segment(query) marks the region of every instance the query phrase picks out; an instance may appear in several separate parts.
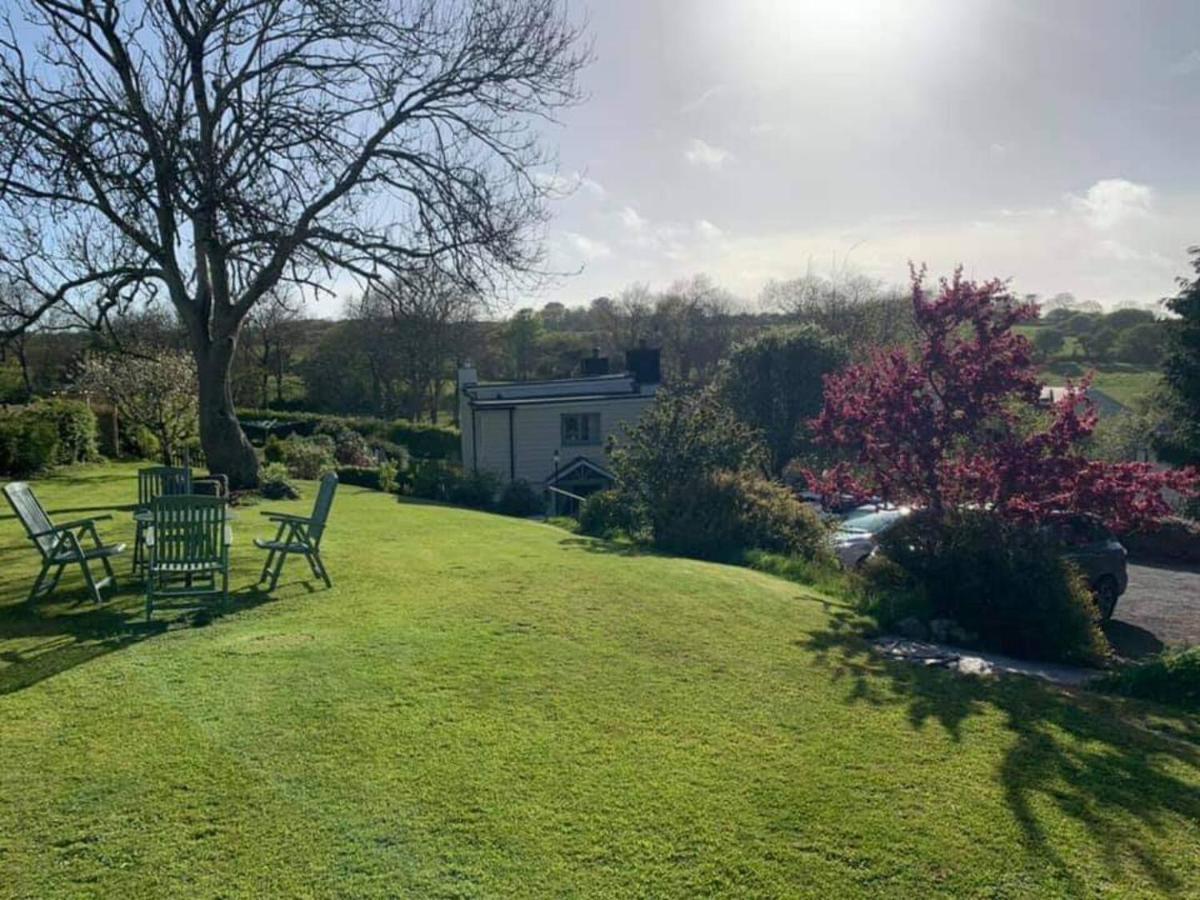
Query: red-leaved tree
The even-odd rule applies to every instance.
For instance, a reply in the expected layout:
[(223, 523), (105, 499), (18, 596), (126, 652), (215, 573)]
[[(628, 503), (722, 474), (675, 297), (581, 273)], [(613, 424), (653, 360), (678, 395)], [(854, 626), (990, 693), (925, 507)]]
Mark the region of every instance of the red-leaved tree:
[(961, 268), (934, 293), (924, 288), (924, 267), (912, 271), (912, 305), (919, 336), (916, 350), (895, 349), (876, 353), (868, 362), (825, 377), (825, 407), (812, 424), (819, 442), (846, 451), (849, 461), (811, 478), (815, 489), (829, 495), (851, 493), (921, 506), (940, 519), (949, 510), (970, 506), (990, 508), (1007, 517), (1036, 521), (1056, 511), (1093, 512), (1118, 531), (1142, 526), (1169, 513), (1166, 491), (1194, 494), (1198, 481), (1194, 470), (1160, 471), (1145, 463), (1104, 463), (1086, 458), (1084, 444), (1096, 425), (1096, 414), (1085, 394), (1088, 382), (1072, 385), (1050, 406), (1043, 404), (1030, 343), (1012, 327), (1037, 318), (1037, 305), (1014, 298), (1000, 280), (978, 283), (963, 279)]

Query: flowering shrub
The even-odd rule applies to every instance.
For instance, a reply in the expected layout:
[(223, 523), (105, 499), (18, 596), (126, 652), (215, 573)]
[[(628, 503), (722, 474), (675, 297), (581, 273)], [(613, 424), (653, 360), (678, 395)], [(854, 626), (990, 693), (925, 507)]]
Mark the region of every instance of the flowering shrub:
[(825, 407), (812, 425), (822, 443), (849, 453), (852, 461), (809, 477), (814, 488), (830, 497), (845, 492), (919, 505), (939, 518), (952, 509), (985, 505), (1005, 517), (1033, 521), (1055, 511), (1091, 512), (1120, 532), (1171, 513), (1164, 492), (1195, 493), (1198, 478), (1192, 470), (1160, 471), (1145, 463), (1109, 463), (1086, 458), (1086, 442), (1096, 425), (1096, 413), (1084, 394), (1088, 381), (1069, 386), (1063, 397), (1048, 409), (1040, 404), (1041, 389), (1028, 340), (1013, 331), (1015, 325), (1037, 318), (1036, 305), (1013, 298), (999, 280), (979, 284), (964, 279), (960, 269), (933, 296), (924, 289), (924, 270), (913, 270), (911, 298), (920, 341), (914, 353), (899, 349), (876, 353), (870, 361), (825, 378)]

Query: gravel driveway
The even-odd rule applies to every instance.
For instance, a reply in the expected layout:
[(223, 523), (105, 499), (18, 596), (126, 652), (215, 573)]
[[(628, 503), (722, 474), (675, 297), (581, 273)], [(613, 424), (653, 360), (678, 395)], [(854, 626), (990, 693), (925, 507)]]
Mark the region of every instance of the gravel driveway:
[(1200, 568), (1170, 567), (1155, 565), (1129, 565), (1129, 587), (1119, 600), (1113, 619), (1104, 629), (1120, 655), (1135, 657), (1157, 652), (1165, 646), (1200, 645)]

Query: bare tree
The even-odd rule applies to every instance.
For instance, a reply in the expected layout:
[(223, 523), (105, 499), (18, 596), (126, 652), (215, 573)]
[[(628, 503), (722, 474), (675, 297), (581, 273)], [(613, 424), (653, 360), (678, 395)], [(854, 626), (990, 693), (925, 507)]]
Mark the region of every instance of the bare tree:
[(162, 293), (178, 313), (196, 363), (202, 443), (211, 467), (239, 487), (257, 482), (257, 460), (234, 415), (230, 370), (241, 328), (251, 310), (282, 282), (318, 289), (335, 269), (373, 281), (416, 265), (437, 265), (480, 291), (540, 266), (545, 191), (531, 175), (544, 160), (536, 122), (577, 99), (576, 76), (589, 56), (559, 0), (15, 0), (0, 27), (0, 272), (29, 285), (38, 301), (20, 332), (53, 307), (66, 306), (94, 325), (140, 298)]
[(269, 297), (254, 307), (247, 317), (244, 332), (258, 388), (255, 401), (261, 408), (266, 408), (270, 401), (270, 380), (274, 379), (276, 400), (282, 403), (284, 399), (283, 389), (284, 375), (291, 362), (295, 340), (294, 325), (298, 319), (302, 301), (280, 289), (270, 291)]

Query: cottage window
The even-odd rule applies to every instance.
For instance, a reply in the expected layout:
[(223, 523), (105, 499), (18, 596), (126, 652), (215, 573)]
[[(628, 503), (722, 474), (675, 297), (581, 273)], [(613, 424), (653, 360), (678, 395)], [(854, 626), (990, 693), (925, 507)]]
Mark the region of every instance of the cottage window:
[(561, 415), (561, 425), (562, 445), (567, 446), (600, 445), (601, 441), (600, 413), (590, 413), (584, 414), (572, 413)]

